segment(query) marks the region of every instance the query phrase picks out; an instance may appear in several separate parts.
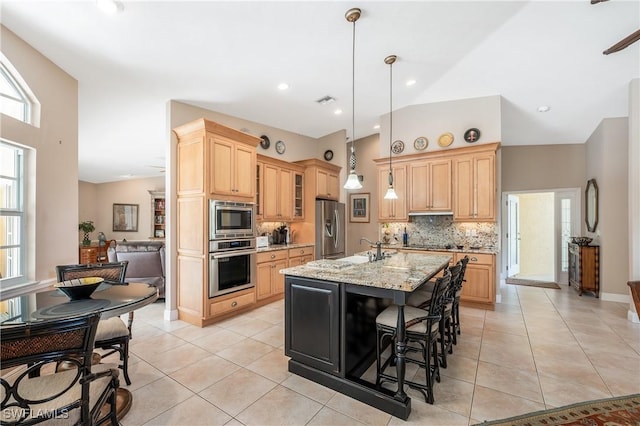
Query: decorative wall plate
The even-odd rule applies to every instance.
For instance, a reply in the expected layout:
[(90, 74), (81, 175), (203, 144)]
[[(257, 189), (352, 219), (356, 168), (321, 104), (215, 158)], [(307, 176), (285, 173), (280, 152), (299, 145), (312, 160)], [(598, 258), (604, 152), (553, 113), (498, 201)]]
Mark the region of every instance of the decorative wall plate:
[(404, 150), (404, 145), (403, 141), (399, 140), (397, 140), (391, 144), (391, 149), (394, 154), (399, 154), (403, 152)]
[(454, 137), (452, 133), (448, 132), (446, 132), (439, 136), (438, 141), (438, 145), (442, 147), (446, 147), (450, 146), (453, 142), (454, 141)]
[(280, 141), (277, 141), (275, 145), (275, 149), (278, 154), (282, 154), (285, 152), (286, 148), (284, 142), (279, 140)]
[(270, 146), (270, 141), (267, 135), (262, 135), (260, 136), (261, 140), (260, 144), (261, 148), (265, 149), (265, 150), (269, 148)]
[(421, 151), (427, 148), (428, 144), (428, 139), (425, 137), (419, 137), (414, 140), (414, 148), (419, 151)]
[(481, 133), (480, 132), (477, 128), (471, 128), (467, 130), (466, 130), (464, 134), (464, 140), (469, 143), (472, 143), (477, 142), (480, 138)]
[(327, 161), (331, 161), (333, 158), (334, 154), (332, 150), (326, 150), (324, 153), (324, 159)]

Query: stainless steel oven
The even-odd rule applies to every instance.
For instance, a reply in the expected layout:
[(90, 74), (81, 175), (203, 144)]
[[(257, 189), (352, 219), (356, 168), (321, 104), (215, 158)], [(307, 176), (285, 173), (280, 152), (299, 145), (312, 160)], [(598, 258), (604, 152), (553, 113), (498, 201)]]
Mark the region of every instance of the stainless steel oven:
[(255, 205), (252, 203), (246, 203), (230, 201), (226, 201), (210, 200), (209, 217), (209, 240), (255, 237)]
[(244, 238), (242, 239), (234, 239), (216, 240), (210, 241), (209, 256), (209, 298), (214, 297), (240, 290), (250, 288), (255, 286), (256, 278), (256, 255), (255, 238)]

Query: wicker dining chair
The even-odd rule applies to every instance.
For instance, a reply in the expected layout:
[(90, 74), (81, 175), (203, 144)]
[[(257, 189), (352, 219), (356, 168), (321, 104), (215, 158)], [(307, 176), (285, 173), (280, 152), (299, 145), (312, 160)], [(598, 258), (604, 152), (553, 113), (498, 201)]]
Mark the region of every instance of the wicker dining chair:
[[(92, 365), (92, 352), (99, 314), (24, 324), (0, 326), (0, 356), (3, 371), (0, 383), (2, 388), (1, 421), (3, 425), (18, 425), (44, 423), (83, 425), (98, 425), (108, 422), (117, 426), (116, 407), (116, 392), (119, 386), (118, 371), (115, 365), (103, 364)], [(46, 364), (65, 362), (73, 367), (60, 372), (46, 373)]]
[[(118, 367), (122, 369), (126, 384), (131, 385), (131, 381), (128, 372), (129, 342), (131, 338), (131, 328), (133, 320), (133, 310), (129, 314), (129, 319), (128, 326), (118, 317), (114, 317), (100, 321), (98, 325), (94, 347), (108, 351), (103, 356), (105, 357), (117, 352), (121, 362)], [(99, 277), (104, 278), (106, 282), (114, 285), (123, 284), (126, 271), (128, 265), (128, 261), (115, 262), (98, 264), (88, 264), (60, 265), (56, 266), (57, 277), (58, 281), (62, 281), (86, 277)]]

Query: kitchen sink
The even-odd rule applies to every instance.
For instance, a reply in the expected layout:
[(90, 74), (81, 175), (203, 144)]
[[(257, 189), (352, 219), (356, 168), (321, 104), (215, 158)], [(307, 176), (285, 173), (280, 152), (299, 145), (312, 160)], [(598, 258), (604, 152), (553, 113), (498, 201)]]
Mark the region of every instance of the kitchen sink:
[(345, 262), (355, 264), (360, 264), (369, 262), (369, 258), (366, 256), (352, 255), (354, 256), (344, 257), (346, 258), (336, 259), (336, 260), (340, 262)]

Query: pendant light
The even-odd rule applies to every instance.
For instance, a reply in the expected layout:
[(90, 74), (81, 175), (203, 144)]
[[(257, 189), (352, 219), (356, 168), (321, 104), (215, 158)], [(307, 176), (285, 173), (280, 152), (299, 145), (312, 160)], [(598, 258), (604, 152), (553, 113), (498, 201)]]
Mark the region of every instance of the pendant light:
[(355, 142), (355, 32), (356, 22), (360, 17), (362, 11), (358, 8), (351, 8), (345, 14), (346, 21), (353, 23), (352, 40), (352, 123), (351, 146), (351, 152), (349, 160), (350, 170), (347, 180), (343, 187), (343, 188), (348, 190), (353, 189), (361, 189), (362, 187), (355, 170), (356, 165)]
[(384, 199), (392, 200), (399, 199), (394, 189), (393, 183), (392, 164), (392, 142), (393, 138), (392, 133), (393, 128), (392, 111), (392, 92), (393, 94), (392, 85), (392, 66), (397, 58), (396, 54), (385, 57), (384, 62), (390, 66), (390, 102), (389, 125), (389, 175), (388, 179), (389, 185), (386, 193)]

